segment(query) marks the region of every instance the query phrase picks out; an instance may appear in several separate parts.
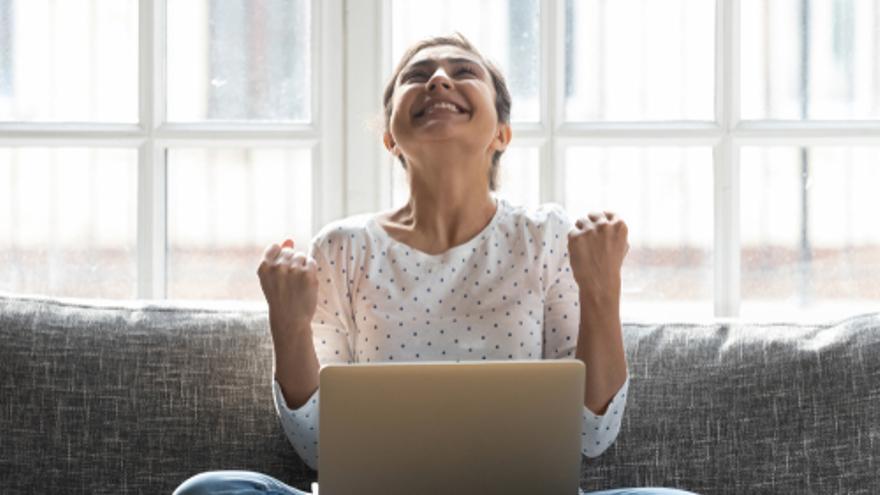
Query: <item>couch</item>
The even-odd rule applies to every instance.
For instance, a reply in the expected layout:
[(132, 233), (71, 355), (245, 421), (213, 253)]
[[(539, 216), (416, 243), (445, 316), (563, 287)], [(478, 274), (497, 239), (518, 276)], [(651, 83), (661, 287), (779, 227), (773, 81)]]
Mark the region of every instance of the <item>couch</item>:
[[(306, 491), (318, 475), (301, 462), (281, 431), (270, 395), (272, 352), (265, 307), (225, 304), (198, 306), (167, 302), (109, 302), (0, 294), (0, 491), (4, 493), (166, 494), (186, 478), (201, 471), (220, 469), (259, 470)], [(670, 485), (705, 494), (866, 494), (880, 490), (880, 314), (866, 314), (827, 324), (674, 323), (625, 323), (624, 337), (632, 383), (622, 430), (615, 444), (597, 459), (584, 459), (581, 485), (588, 490), (625, 486)]]

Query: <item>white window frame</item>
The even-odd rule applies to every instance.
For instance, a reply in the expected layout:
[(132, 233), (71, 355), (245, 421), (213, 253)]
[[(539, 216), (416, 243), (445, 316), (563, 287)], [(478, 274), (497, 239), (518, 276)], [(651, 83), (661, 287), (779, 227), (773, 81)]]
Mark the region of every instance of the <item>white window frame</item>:
[[(344, 215), (390, 208), (393, 161), (381, 145), (378, 130), (367, 126), (381, 114), (381, 93), (391, 69), (390, 20), (391, 0), (311, 0), (312, 24), (312, 122), (308, 124), (214, 123), (178, 124), (165, 122), (165, 58), (166, 0), (139, 0), (139, 122), (135, 124), (47, 123), (0, 122), (0, 146), (42, 146), (121, 147), (138, 150), (137, 253), (138, 276), (137, 297), (143, 299), (165, 299), (167, 294), (167, 177), (166, 149), (181, 146), (218, 147), (308, 147), (312, 152), (313, 202), (313, 230)], [(715, 89), (715, 119), (711, 121), (662, 122), (564, 123), (563, 77), (552, 77), (564, 68), (564, 10), (557, 0), (540, 0), (541, 112), (539, 123), (514, 123), (515, 145), (538, 147), (541, 164), (540, 200), (564, 202), (563, 151), (570, 145), (678, 146), (687, 144), (713, 147), (714, 186), (714, 316), (720, 318), (738, 317), (740, 308), (739, 153), (744, 145), (876, 145), (880, 140), (880, 121), (749, 121), (740, 119), (740, 0), (716, 0)]]
[(343, 0), (311, 0), (311, 120), (308, 124), (221, 123), (167, 123), (166, 118), (166, 0), (138, 0), (139, 111), (137, 124), (63, 123), (0, 122), (0, 146), (87, 147), (122, 147), (138, 150), (137, 199), (137, 298), (142, 299), (165, 299), (167, 294), (167, 171), (166, 150), (176, 147), (305, 147), (311, 150), (313, 192), (313, 229), (344, 215), (344, 192), (340, 186), (343, 179), (344, 150), (339, 145), (343, 140)]
[[(564, 202), (563, 151), (570, 145), (677, 146), (711, 146), (713, 150), (714, 204), (714, 234), (713, 238), (714, 280), (713, 301), (715, 318), (723, 319), (740, 317), (740, 205), (739, 156), (741, 147), (752, 145), (876, 145), (880, 140), (880, 122), (842, 121), (749, 121), (740, 119), (740, 0), (715, 0), (715, 119), (711, 121), (655, 122), (565, 123), (564, 118), (564, 52), (565, 12), (558, 0), (540, 0), (541, 78), (541, 114), (539, 123), (514, 123), (515, 143), (539, 147), (541, 173), (540, 200)], [(359, 77), (346, 79), (349, 116), (354, 109), (381, 111), (376, 102), (395, 61), (390, 60), (390, 18), (391, 0), (347, 0), (347, 45), (346, 71)], [(347, 183), (347, 213), (375, 210), (391, 206), (391, 175), (388, 154), (364, 137), (357, 123), (348, 122), (348, 160), (345, 168), (358, 171)], [(381, 175), (367, 178), (360, 173)]]

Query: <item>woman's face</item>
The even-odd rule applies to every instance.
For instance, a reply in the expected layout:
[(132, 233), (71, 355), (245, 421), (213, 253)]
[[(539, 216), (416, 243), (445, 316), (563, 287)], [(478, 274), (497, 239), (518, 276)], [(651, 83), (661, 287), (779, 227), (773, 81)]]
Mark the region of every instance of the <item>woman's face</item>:
[(424, 148), (428, 144), (447, 144), (451, 140), (473, 148), (475, 152), (486, 152), (489, 158), (495, 150), (506, 145), (495, 137), (505, 124), (499, 124), (495, 104), (495, 92), (491, 76), (487, 70), (472, 53), (455, 46), (437, 46), (420, 50), (401, 71), (395, 84), (389, 128), (385, 135), (386, 146), (396, 155), (415, 156), (421, 151), (435, 153), (436, 149)]

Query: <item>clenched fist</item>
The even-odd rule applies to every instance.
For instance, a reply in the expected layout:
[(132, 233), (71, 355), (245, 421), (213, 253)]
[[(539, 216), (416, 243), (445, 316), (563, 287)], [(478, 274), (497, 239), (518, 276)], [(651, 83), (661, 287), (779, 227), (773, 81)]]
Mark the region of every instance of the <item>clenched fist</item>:
[(582, 295), (594, 299), (605, 300), (609, 297), (619, 301), (621, 288), (621, 269), (624, 258), (630, 248), (627, 239), (628, 230), (625, 223), (612, 212), (590, 213), (585, 217), (577, 220), (574, 228), (569, 232), (568, 243), (570, 262), (573, 273)]
[(294, 242), (288, 238), (281, 245), (273, 244), (267, 247), (257, 271), (262, 289), (269, 307), (269, 317), (274, 339), (280, 337), (277, 333), (293, 331), (309, 327), (316, 310), (318, 287), (317, 267), (315, 261), (302, 252), (294, 251)]

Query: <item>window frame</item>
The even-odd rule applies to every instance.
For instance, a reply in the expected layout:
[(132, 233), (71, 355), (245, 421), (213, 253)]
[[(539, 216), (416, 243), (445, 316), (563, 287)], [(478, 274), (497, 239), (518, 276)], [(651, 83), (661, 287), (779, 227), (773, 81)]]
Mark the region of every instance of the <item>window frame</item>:
[[(392, 169), (399, 166), (381, 146), (380, 130), (368, 125), (382, 116), (381, 93), (391, 69), (391, 0), (311, 0), (312, 122), (303, 124), (225, 123), (170, 123), (166, 121), (165, 46), (167, 0), (138, 0), (138, 109), (138, 124), (0, 122), (0, 146), (40, 146), (123, 147), (138, 150), (137, 249), (138, 299), (165, 299), (167, 294), (167, 149), (177, 147), (308, 147), (312, 153), (313, 199), (313, 230), (344, 216), (392, 207)], [(740, 66), (741, 0), (715, 0), (714, 120), (707, 121), (633, 122), (564, 122), (565, 10), (558, 0), (540, 0), (540, 121), (532, 123), (514, 123), (514, 146), (537, 147), (540, 160), (540, 202), (564, 201), (564, 156), (566, 147), (588, 145), (663, 146), (699, 145), (713, 148), (714, 233), (713, 238), (713, 316), (719, 319), (740, 317), (740, 149), (747, 145), (876, 145), (880, 140), (880, 120), (858, 121), (741, 120), (740, 115)]]
[(121, 123), (56, 123), (0, 122), (0, 145), (15, 147), (37, 146), (48, 147), (123, 147), (138, 150), (137, 193), (137, 299), (167, 299), (167, 150), (176, 147), (306, 147), (310, 149), (314, 197), (312, 214), (313, 230), (344, 214), (344, 201), (338, 186), (343, 176), (343, 150), (336, 144), (343, 140), (342, 57), (343, 0), (310, 0), (311, 16), (311, 121), (307, 123), (211, 122), (189, 123), (173, 123), (166, 120), (166, 22), (167, 0), (138, 0), (138, 122), (133, 124)]
[[(741, 66), (740, 46), (741, 22), (741, 0), (715, 0), (714, 120), (705, 121), (629, 122), (568, 122), (564, 121), (565, 13), (563, 4), (556, 0), (539, 0), (541, 57), (540, 121), (536, 123), (513, 123), (514, 145), (538, 146), (541, 163), (540, 202), (564, 202), (564, 152), (567, 147), (580, 145), (657, 146), (705, 146), (713, 148), (713, 317), (718, 318), (740, 318), (741, 288), (740, 202), (741, 198), (739, 153), (742, 147), (752, 145), (794, 145), (798, 146), (877, 144), (880, 140), (880, 121), (809, 120), (742, 120), (740, 116)], [(391, 73), (391, 0), (368, 0), (359, 2), (348, 0), (348, 11), (357, 11), (356, 20), (371, 26), (352, 30), (352, 22), (347, 22), (348, 46), (378, 49), (382, 55), (381, 72), (373, 76), (374, 88), (367, 92), (349, 92), (348, 104), (366, 106), (368, 95), (380, 95), (384, 77)], [(350, 213), (391, 207), (391, 167), (395, 166), (381, 147), (377, 150), (371, 144), (349, 140), (348, 156), (370, 157), (369, 170), (382, 174), (379, 187), (371, 194), (364, 192), (364, 182), (348, 182), (347, 195), (369, 198), (356, 204), (348, 203)], [(354, 75), (367, 73), (377, 65), (349, 56), (345, 69)], [(348, 126), (349, 134), (362, 132), (359, 128)], [(361, 165), (348, 162), (347, 168)]]

